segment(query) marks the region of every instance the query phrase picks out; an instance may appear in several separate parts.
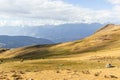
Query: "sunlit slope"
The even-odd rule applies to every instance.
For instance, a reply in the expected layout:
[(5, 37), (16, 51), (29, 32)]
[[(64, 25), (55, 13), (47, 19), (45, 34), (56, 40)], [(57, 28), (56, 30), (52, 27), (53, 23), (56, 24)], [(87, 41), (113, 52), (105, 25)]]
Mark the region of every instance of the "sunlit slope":
[(41, 58), (56, 57), (65, 57), (69, 55), (82, 54), (82, 53), (93, 52), (105, 50), (107, 51), (108, 49), (108, 51), (116, 49), (119, 49), (120, 47), (120, 26), (118, 25), (108, 24), (110, 25), (107, 25), (89, 37), (88, 37), (84, 39), (72, 42), (63, 43), (54, 45), (48, 45), (40, 46), (40, 45), (24, 47), (20, 48), (16, 48), (16, 49), (9, 50), (0, 54), (0, 58), (20, 58), (37, 59)]

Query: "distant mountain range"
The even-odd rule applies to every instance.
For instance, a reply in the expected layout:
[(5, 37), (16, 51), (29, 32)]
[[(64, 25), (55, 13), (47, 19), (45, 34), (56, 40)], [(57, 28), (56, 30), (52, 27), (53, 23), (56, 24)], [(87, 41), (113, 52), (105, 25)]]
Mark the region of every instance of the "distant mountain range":
[(35, 37), (39, 38), (48, 39), (52, 41), (57, 43), (61, 42), (65, 42), (70, 41), (81, 39), (88, 36), (92, 34), (97, 30), (101, 28), (103, 25), (98, 23), (94, 23), (92, 24), (67, 24), (56, 26), (39, 26), (31, 27), (27, 26), (21, 27), (22, 26), (10, 27), (12, 26), (4, 27), (0, 27), (0, 35), (4, 35), (19, 36), (17, 35), (22, 36), (28, 36)]
[[(19, 48), (15, 49), (11, 49), (7, 51), (0, 54), (0, 57), (5, 58), (16, 58), (33, 59), (37, 59), (54, 57), (62, 59), (61, 58), (69, 57), (71, 59), (74, 55), (74, 58), (79, 58), (77, 56), (81, 57), (80, 53), (81, 55), (82, 53), (82, 59), (89, 60), (93, 58), (93, 60), (100, 60), (104, 58), (107, 59), (115, 59), (115, 60), (120, 58), (119, 51), (120, 53), (120, 25), (109, 24), (105, 26), (97, 31), (92, 35), (84, 39), (75, 41), (69, 42), (53, 45), (36, 45), (24, 47)], [(83, 58), (83, 56), (85, 57), (87, 58)], [(87, 52), (88, 54), (86, 57)], [(94, 56), (97, 55), (98, 57)], [(71, 54), (71, 58), (70, 56)], [(16, 54), (13, 54), (14, 53)], [(77, 55), (78, 54), (80, 55)]]
[(50, 40), (41, 38), (37, 38), (25, 36), (11, 36), (1, 35), (0, 38), (0, 47), (5, 48), (14, 48), (26, 46), (32, 45), (36, 45), (41, 44), (39, 45), (44, 44), (51, 44), (55, 43), (51, 41)]

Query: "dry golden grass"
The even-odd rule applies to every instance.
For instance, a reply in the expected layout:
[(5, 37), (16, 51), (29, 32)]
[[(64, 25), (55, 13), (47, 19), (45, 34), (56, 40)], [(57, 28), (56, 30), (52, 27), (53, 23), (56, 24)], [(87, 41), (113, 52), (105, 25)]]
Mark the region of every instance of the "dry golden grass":
[[(0, 54), (0, 58), (4, 59), (3, 60), (3, 61), (0, 65), (0, 79), (2, 78), (6, 78), (1, 80), (7, 80), (8, 77), (11, 80), (16, 77), (18, 78), (22, 78), (22, 80), (27, 80), (25, 79), (31, 80), (29, 79), (40, 80), (120, 80), (120, 73), (119, 75), (120, 69), (120, 26), (112, 25), (108, 25), (106, 26), (91, 36), (86, 38), (85, 39), (76, 41), (53, 45), (46, 45), (42, 46), (38, 45), (13, 49), (6, 51)], [(115, 67), (110, 68), (106, 68), (105, 65), (109, 63), (110, 63)], [(24, 58), (24, 62), (20, 62), (20, 58)]]
[(45, 58), (58, 57), (65, 57), (63, 56), (67, 57), (71, 55), (81, 54), (81, 55), (85, 53), (101, 51), (106, 50), (111, 51), (113, 49), (120, 48), (119, 45), (120, 47), (120, 26), (116, 25), (108, 25), (106, 26), (102, 29), (98, 31), (94, 34), (93, 35), (82, 40), (75, 41), (71, 42), (64, 43), (53, 45), (42, 45), (44, 46), (37, 45), (33, 46), (25, 47), (14, 49), (9, 50), (0, 54), (0, 58), (23, 58), (32, 59), (30, 58), (35, 59)]

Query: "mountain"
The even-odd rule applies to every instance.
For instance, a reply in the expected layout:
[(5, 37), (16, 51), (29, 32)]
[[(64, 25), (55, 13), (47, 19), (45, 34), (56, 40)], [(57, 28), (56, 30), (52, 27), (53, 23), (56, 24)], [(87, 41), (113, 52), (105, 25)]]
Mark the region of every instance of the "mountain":
[(1, 35), (5, 35), (18, 36), (18, 35), (23, 36), (28, 36), (40, 38), (48, 39), (53, 41), (57, 43), (61, 42), (65, 42), (70, 41), (81, 39), (88, 36), (92, 34), (97, 30), (101, 28), (103, 25), (98, 23), (94, 23), (92, 24), (66, 24), (55, 26), (47, 25), (49, 26), (31, 26), (33, 27), (28, 26), (20, 27), (22, 26), (10, 27), (12, 26), (4, 27), (0, 27), (0, 33)]
[[(107, 53), (110, 53), (113, 55), (115, 55), (115, 53), (111, 53), (111, 52), (116, 51), (116, 50), (120, 51), (120, 25), (109, 24), (107, 25), (94, 33), (94, 34), (88, 37), (81, 40), (74, 41), (72, 42), (68, 42), (59, 44), (49, 45), (36, 45), (25, 47), (18, 48), (10, 50), (7, 51), (0, 54), (0, 57), (5, 58), (23, 58), (30, 59), (30, 58), (34, 59), (41, 58), (58, 57), (66, 57), (72, 55), (70, 56), (74, 55), (74, 56), (78, 54), (82, 54), (92, 52), (92, 54), (96, 55), (98, 54), (97, 51), (98, 53), (99, 51), (100, 55), (102, 54), (100, 52), (107, 51), (103, 54), (106, 55), (110, 55)], [(106, 53), (108, 54), (105, 54)]]
[(0, 38), (0, 47), (9, 48), (14, 48), (26, 46), (30, 45), (41, 44), (53, 44), (53, 42), (47, 39), (39, 38), (30, 37), (26, 36), (11, 36), (1, 35)]

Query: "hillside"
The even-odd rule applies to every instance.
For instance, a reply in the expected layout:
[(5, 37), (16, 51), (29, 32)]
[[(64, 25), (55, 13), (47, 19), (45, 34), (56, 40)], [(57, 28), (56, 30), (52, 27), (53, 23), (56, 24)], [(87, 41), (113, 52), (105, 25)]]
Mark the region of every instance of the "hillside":
[[(120, 37), (119, 39), (120, 33), (120, 26), (118, 25), (109, 24), (97, 31), (91, 36), (84, 39), (72, 42), (50, 45), (36, 45), (25, 47), (17, 48), (8, 50), (4, 49), (1, 49), (0, 60), (1, 60), (0, 65), (1, 63), (0, 70), (2, 71), (0, 75), (0, 79), (6, 80), (8, 79), (12, 80), (17, 78), (18, 79), (27, 80), (31, 79), (36, 80), (42, 79), (40, 80), (82, 80), (80, 79), (89, 80), (120, 80), (120, 73), (119, 75), (120, 69), (120, 43)], [(106, 65), (111, 64), (112, 66), (108, 68)]]
[(72, 42), (63, 43), (54, 45), (45, 45), (43, 46), (39, 45), (24, 47), (20, 48), (12, 49), (0, 54), (0, 57), (5, 58), (13, 58), (11, 57), (18, 58), (20, 57), (25, 58), (29, 58), (27, 59), (31, 58), (35, 59), (40, 58), (59, 57), (66, 57), (71, 55), (78, 54), (93, 52), (102, 51), (111, 51), (115, 49), (120, 49), (120, 42), (119, 44), (120, 40), (120, 26), (118, 25), (114, 25), (108, 24), (110, 25), (107, 25), (101, 29), (99, 30), (91, 36), (84, 39)]
[(26, 46), (32, 45), (43, 44), (52, 44), (55, 42), (49, 41), (51, 40), (41, 38), (37, 38), (25, 36), (10, 36), (4, 35), (0, 35), (0, 47), (5, 48), (16, 48)]
[(104, 25), (102, 24), (97, 23), (89, 24), (85, 23), (87, 24), (69, 24), (57, 25), (53, 25), (37, 26), (24, 26), (26, 27), (17, 26), (11, 27), (13, 26), (9, 27), (11, 26), (6, 27), (8, 26), (2, 27), (0, 29), (0, 34), (3, 35), (12, 35), (10, 36), (21, 35), (35, 37), (40, 38), (52, 40), (54, 42), (59, 43), (57, 42), (62, 42), (71, 41), (84, 38), (85, 37), (90, 35), (98, 29), (99, 29)]

